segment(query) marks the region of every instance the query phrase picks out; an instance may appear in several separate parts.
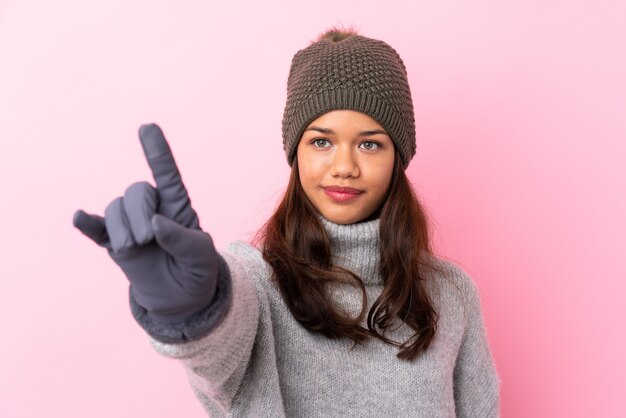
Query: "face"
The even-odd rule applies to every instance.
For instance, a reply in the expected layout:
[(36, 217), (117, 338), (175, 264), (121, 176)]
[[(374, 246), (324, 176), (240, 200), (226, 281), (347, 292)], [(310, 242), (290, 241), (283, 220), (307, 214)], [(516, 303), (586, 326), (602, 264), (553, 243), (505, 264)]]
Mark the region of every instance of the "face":
[(360, 112), (349, 110), (336, 110), (324, 114), (310, 123), (304, 131), (297, 148), (297, 156), (300, 181), (306, 195), (320, 214), (330, 221), (339, 224), (349, 224), (365, 220), (376, 211), (382, 204), (391, 181), (395, 155), (393, 142), (380, 124), (370, 117)]

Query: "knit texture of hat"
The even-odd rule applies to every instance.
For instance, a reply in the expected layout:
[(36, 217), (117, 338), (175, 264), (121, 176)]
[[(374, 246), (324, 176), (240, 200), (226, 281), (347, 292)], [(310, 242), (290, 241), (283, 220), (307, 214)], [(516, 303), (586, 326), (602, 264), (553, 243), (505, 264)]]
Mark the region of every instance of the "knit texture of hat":
[(416, 147), (414, 110), (405, 66), (397, 52), (385, 42), (358, 35), (352, 35), (340, 41), (320, 40), (297, 52), (293, 58), (288, 79), (287, 100), (282, 121), (283, 145), (290, 167), (294, 160), (298, 143), (306, 127), (319, 116), (331, 110), (348, 109), (362, 112), (376, 120), (390, 136), (398, 148), (405, 170), (414, 155)]

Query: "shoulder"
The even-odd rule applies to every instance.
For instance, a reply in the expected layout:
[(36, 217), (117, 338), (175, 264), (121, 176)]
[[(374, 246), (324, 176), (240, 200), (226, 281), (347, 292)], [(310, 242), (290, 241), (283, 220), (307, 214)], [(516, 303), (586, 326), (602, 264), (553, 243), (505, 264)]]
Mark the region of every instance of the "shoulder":
[(437, 274), (437, 273), (444, 278), (449, 280), (457, 289), (460, 293), (467, 296), (478, 292), (477, 286), (474, 280), (470, 274), (456, 262), (444, 258), (440, 256), (432, 256), (431, 261), (436, 266), (438, 271), (432, 273)]
[(241, 266), (248, 274), (255, 279), (262, 277), (269, 277), (271, 274), (271, 267), (263, 258), (260, 249), (244, 241), (235, 241), (230, 243), (225, 252), (230, 260), (235, 262)]
[(430, 287), (446, 305), (462, 304), (465, 316), (474, 314), (481, 311), (481, 300), (479, 288), (471, 275), (456, 262), (433, 255), (429, 260), (434, 268), (428, 269), (426, 275), (429, 279)]

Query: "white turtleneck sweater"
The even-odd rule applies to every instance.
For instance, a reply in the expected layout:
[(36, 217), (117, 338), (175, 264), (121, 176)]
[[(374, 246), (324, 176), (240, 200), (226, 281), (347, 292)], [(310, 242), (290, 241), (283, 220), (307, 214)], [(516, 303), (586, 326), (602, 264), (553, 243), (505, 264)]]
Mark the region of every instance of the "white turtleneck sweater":
[[(436, 259), (447, 274), (427, 274), (426, 288), (439, 316), (437, 332), (429, 348), (414, 361), (399, 360), (396, 356), (398, 349), (375, 338), (354, 347), (351, 340), (332, 340), (307, 330), (294, 319), (270, 277), (272, 269), (263, 259), (259, 250), (238, 240), (221, 253), (223, 260), (216, 298), (208, 309), (181, 325), (154, 324), (131, 297), (131, 305), (135, 318), (150, 335), (153, 347), (164, 356), (179, 359), (186, 369), (194, 392), (210, 416), (265, 417), (499, 417), (499, 394), (500, 382), (490, 350), (482, 314), (478, 289), (472, 279), (459, 267), (447, 261)], [(369, 308), (382, 290), (382, 282), (377, 272), (379, 260), (379, 219), (350, 225), (339, 225), (321, 218), (331, 241), (334, 264), (350, 269), (362, 279), (366, 286)], [(362, 300), (361, 290), (342, 284), (331, 289), (330, 297), (350, 313), (360, 313)], [(399, 329), (386, 335), (397, 341), (403, 341), (414, 332), (403, 324)]]

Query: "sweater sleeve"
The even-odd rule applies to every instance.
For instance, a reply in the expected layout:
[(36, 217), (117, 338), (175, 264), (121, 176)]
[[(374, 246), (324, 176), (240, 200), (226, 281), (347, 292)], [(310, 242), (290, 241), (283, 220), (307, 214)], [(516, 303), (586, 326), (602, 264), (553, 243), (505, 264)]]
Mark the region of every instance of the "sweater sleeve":
[(195, 315), (182, 324), (156, 324), (147, 322), (147, 316), (142, 314), (141, 309), (131, 298), (131, 304), (134, 317), (150, 336), (150, 343), (157, 352), (166, 357), (180, 360), (185, 367), (192, 389), (211, 416), (223, 416), (230, 408), (243, 380), (250, 358), (256, 335), (259, 317), (259, 299), (255, 285), (240, 261), (227, 251), (219, 254), (223, 260), (218, 281), (218, 296), (206, 310)]
[(475, 417), (496, 418), (500, 416), (499, 407), (499, 399), (500, 381), (491, 352), (484, 322), (479, 293), (477, 286), (468, 274), (464, 274), (465, 329), (454, 370), (454, 394), (457, 417)]

